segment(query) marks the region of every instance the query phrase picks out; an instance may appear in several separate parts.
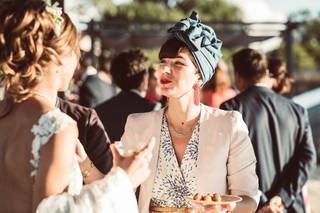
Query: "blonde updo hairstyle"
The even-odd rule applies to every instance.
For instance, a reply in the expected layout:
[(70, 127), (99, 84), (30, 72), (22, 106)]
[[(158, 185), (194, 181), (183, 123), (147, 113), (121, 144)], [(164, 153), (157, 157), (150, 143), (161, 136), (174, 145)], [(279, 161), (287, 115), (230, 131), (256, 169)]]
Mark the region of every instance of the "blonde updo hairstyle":
[(76, 29), (67, 14), (62, 14), (63, 21), (61, 25), (60, 33), (57, 34), (55, 20), (51, 13), (46, 10), (46, 6), (44, 2), (40, 0), (32, 0), (23, 2), (14, 1), (5, 5), (0, 18), (0, 70), (4, 79), (3, 83), (5, 87), (6, 98), (10, 98), (15, 102), (21, 102), (26, 99), (31, 95), (31, 91), (39, 82), (46, 71), (50, 64), (55, 63), (57, 66), (62, 64), (60, 58), (68, 55), (75, 51), (79, 57), (78, 36)]

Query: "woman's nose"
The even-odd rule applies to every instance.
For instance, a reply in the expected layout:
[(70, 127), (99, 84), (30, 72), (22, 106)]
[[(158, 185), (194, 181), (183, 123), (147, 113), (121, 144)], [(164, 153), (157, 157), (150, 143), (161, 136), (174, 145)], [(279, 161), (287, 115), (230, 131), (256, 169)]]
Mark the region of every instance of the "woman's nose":
[(159, 73), (164, 74), (170, 74), (171, 72), (171, 68), (169, 64), (161, 64), (159, 68)]

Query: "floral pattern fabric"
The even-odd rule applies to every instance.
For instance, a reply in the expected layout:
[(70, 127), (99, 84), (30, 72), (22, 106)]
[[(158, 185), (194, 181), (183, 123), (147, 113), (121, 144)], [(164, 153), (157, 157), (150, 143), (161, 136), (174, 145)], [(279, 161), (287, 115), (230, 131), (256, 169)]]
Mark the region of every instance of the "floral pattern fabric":
[(192, 196), (196, 191), (196, 173), (198, 153), (199, 133), (200, 126), (199, 122), (194, 129), (190, 140), (189, 141), (181, 162), (181, 165), (179, 166), (172, 142), (169, 130), (166, 116), (164, 115), (163, 117), (160, 138), (160, 145), (156, 176), (155, 177), (152, 193), (151, 205), (158, 207), (174, 207), (178, 208), (185, 207), (191, 207), (186, 198)]

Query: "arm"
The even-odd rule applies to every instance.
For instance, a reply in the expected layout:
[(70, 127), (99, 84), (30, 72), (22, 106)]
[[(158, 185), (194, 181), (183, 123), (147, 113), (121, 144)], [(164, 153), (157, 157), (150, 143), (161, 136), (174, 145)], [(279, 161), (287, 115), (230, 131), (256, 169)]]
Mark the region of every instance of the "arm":
[(37, 213), (51, 213), (64, 212), (77, 213), (81, 212), (90, 213), (110, 212), (115, 213), (122, 213), (127, 212), (134, 213), (138, 213), (136, 198), (133, 192), (133, 187), (136, 187), (142, 183), (148, 176), (150, 172), (149, 168), (149, 163), (152, 156), (152, 150), (154, 145), (154, 141), (142, 149), (142, 151), (130, 157), (121, 158), (118, 151), (113, 146), (112, 148), (114, 159), (114, 167), (109, 174), (102, 179), (85, 186), (79, 195), (74, 196), (67, 193), (60, 194), (51, 196), (41, 202), (37, 209)]
[(53, 135), (47, 144), (41, 148), (39, 165), (37, 174), (34, 179), (33, 202), (33, 209), (34, 211), (42, 199), (51, 195), (58, 194), (62, 193), (67, 187), (69, 183), (69, 174), (74, 163), (74, 157), (76, 145), (75, 140), (77, 137), (77, 129), (75, 124), (70, 124), (58, 133)]
[(107, 133), (104, 128), (104, 127), (95, 110), (91, 109), (89, 117), (87, 127), (87, 135), (86, 137), (87, 145), (85, 149), (89, 157), (94, 163), (97, 168), (104, 174), (106, 174), (111, 170), (112, 166), (112, 160), (113, 162), (112, 154), (110, 148), (110, 140)]
[(93, 107), (94, 103), (93, 102), (93, 96), (89, 89), (86, 85), (82, 85), (80, 88), (79, 93), (79, 104), (86, 107)]
[[(102, 174), (106, 174), (111, 170), (112, 166), (112, 160), (113, 160), (110, 148), (110, 141), (108, 136), (104, 128), (102, 123), (94, 110), (91, 109), (89, 114), (87, 115), (85, 127), (86, 134), (82, 134), (82, 137), (79, 138), (83, 144), (85, 151), (81, 161), (82, 172), (84, 170), (90, 170), (90, 177), (84, 179), (85, 183), (89, 183), (96, 179), (100, 179)], [(86, 158), (88, 154), (88, 160), (84, 161)], [(93, 166), (91, 163), (92, 160)]]
[(36, 213), (56, 213), (60, 212), (81, 213), (101, 213), (105, 212), (116, 213), (122, 213), (127, 212), (134, 213), (138, 213), (136, 198), (132, 188), (132, 184), (127, 174), (121, 168), (117, 167), (112, 169), (107, 176), (100, 180), (84, 186), (79, 195), (73, 196), (67, 193), (63, 193), (58, 195), (48, 197), (41, 202), (37, 209)]
[(242, 196), (243, 200), (235, 208), (234, 212), (240, 213), (241, 212), (246, 213), (255, 212), (256, 209), (259, 202), (258, 179), (255, 170), (256, 160), (251, 142), (248, 135), (248, 131), (246, 126), (241, 117), (240, 113), (236, 112), (232, 112), (232, 133), (231, 138), (229, 155), (227, 164), (228, 174), (227, 181), (228, 179), (228, 187), (231, 193), (231, 194), (238, 195)]
[(95, 166), (93, 162), (90, 160), (85, 151), (80, 141), (79, 140), (77, 141), (76, 150), (77, 158), (81, 171), (83, 178), (83, 180), (85, 184), (89, 184), (104, 177), (104, 174), (99, 171)]
[(303, 118), (301, 122), (301, 128), (302, 128), (300, 136), (297, 140), (297, 145), (295, 149), (295, 152), (289, 167), (284, 170), (282, 176), (285, 180), (282, 181), (277, 195), (280, 196), (285, 207), (287, 207), (291, 205), (295, 198), (301, 191), (303, 186), (306, 182), (310, 174), (311, 170), (315, 167), (316, 163), (316, 153), (313, 141), (307, 113), (305, 109), (303, 112)]

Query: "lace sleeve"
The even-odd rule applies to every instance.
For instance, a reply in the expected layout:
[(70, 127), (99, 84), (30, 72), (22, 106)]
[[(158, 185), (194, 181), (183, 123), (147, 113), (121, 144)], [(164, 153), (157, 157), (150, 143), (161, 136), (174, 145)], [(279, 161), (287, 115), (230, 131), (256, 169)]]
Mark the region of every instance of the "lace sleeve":
[(41, 146), (42, 146), (49, 142), (50, 138), (55, 134), (62, 130), (68, 125), (75, 122), (73, 119), (64, 113), (62, 113), (59, 109), (55, 109), (53, 110), (48, 112), (42, 115), (39, 120), (37, 124), (32, 127), (31, 132), (35, 135), (34, 139), (32, 143), (32, 158), (30, 162), (33, 168), (31, 172), (32, 177), (36, 175), (40, 158), (40, 150)]
[(137, 202), (132, 187), (132, 185), (128, 177), (122, 169), (118, 168), (113, 168), (110, 173), (101, 180), (92, 183), (83, 187), (79, 195), (73, 196), (67, 193), (51, 196), (41, 201), (36, 211), (38, 213), (75, 213), (99, 213), (103, 212), (110, 213), (138, 213)]

